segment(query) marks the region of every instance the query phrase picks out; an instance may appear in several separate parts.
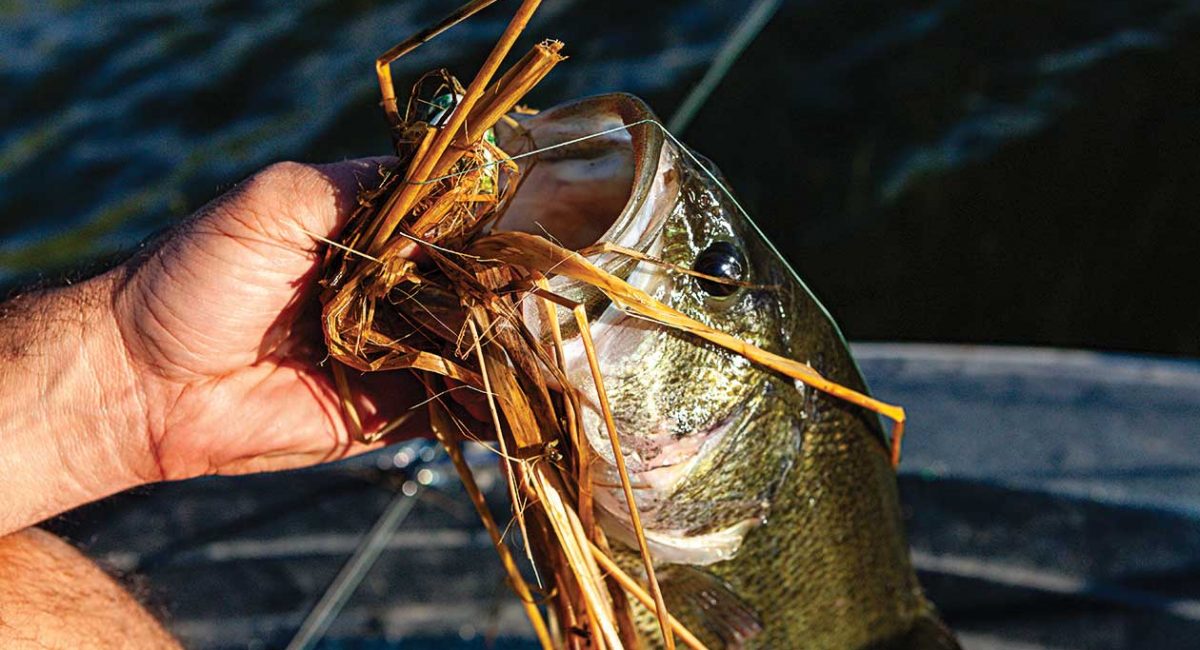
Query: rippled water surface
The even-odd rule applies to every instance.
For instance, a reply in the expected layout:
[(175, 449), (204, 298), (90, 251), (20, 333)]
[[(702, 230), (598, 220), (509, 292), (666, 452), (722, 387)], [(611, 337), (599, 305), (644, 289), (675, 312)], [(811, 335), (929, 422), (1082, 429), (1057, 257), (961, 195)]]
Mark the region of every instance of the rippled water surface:
[[(123, 249), (171, 220), (185, 214), (254, 169), (279, 159), (325, 160), (387, 152), (388, 136), (379, 113), (372, 61), (380, 51), (443, 15), (454, 2), (306, 2), (278, 3), (226, 2), (154, 3), (7, 3), (0, 29), (0, 78), (6, 91), (0, 103), (0, 121), (4, 126), (0, 149), (0, 214), (4, 214), (0, 268), (7, 275)], [(654, 94), (703, 64), (734, 12), (715, 2), (684, 10), (680, 2), (647, 9), (645, 19), (673, 26), (668, 34), (623, 37), (620, 16), (583, 18), (581, 2), (552, 5), (529, 30), (532, 35), (556, 35), (571, 41), (572, 66), (540, 89), (534, 98), (546, 103), (610, 88)], [(468, 77), (507, 19), (505, 12), (492, 10), (397, 64), (399, 84), (425, 70), (443, 65)]]
[[(1025, 342), (1200, 354), (1200, 304), (1193, 297), (1200, 197), (1200, 3), (1190, 0), (1008, 2), (995, 0), (796, 1), (785, 6), (739, 61), (682, 137), (721, 166), (764, 226), (855, 338)], [(458, 0), (407, 2), (26, 2), (0, 1), (0, 281), (11, 285), (126, 250), (254, 170), (277, 159), (326, 160), (387, 152), (388, 140), (378, 108), (371, 62), (377, 53), (448, 11)], [(748, 3), (560, 0), (546, 3), (521, 47), (547, 36), (563, 39), (571, 56), (529, 99), (536, 106), (613, 89), (635, 92), (666, 117), (704, 71)], [(397, 63), (400, 83), (438, 65), (469, 78), (516, 4), (508, 1)]]

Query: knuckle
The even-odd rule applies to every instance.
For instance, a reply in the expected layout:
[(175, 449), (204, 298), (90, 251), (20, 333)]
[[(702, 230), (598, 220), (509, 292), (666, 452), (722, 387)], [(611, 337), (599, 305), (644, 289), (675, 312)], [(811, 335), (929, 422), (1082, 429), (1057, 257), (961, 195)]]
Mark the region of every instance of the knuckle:
[(318, 166), (288, 161), (272, 164), (259, 173), (264, 189), (269, 188), (268, 192), (271, 199), (277, 203), (298, 203), (305, 206), (330, 194), (330, 181)]
[(320, 197), (329, 192), (328, 182), (317, 166), (284, 160), (268, 165), (204, 208), (201, 219), (218, 231), (262, 237), (307, 248), (312, 241), (298, 228), (314, 228), (313, 205), (320, 205)]
[(253, 194), (261, 194), (274, 198), (300, 190), (312, 184), (317, 173), (313, 166), (291, 161), (284, 161), (271, 164), (251, 177), (247, 184), (247, 191)]
[(271, 164), (253, 175), (238, 188), (236, 204), (237, 208), (261, 220), (274, 221), (270, 217), (286, 213), (290, 207), (298, 203), (302, 205), (319, 179), (319, 174), (312, 166), (295, 162), (285, 161)]

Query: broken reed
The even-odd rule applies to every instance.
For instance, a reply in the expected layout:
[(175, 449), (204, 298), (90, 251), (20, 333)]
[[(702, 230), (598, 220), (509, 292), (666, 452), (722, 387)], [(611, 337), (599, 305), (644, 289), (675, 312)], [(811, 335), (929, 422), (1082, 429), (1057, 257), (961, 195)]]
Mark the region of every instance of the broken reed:
[[(656, 614), (666, 649), (673, 649), (676, 637), (693, 650), (705, 646), (667, 612), (648, 551), (583, 307), (548, 291), (547, 275), (560, 274), (597, 287), (625, 312), (701, 337), (811, 386), (894, 419), (892, 461), (897, 462), (904, 411), (829, 381), (804, 364), (774, 355), (683, 315), (588, 262), (582, 255), (615, 250), (603, 244), (575, 253), (542, 238), (520, 233), (483, 234), (499, 218), (521, 181), (521, 169), (485, 135), (562, 59), (560, 42), (548, 41), (537, 45), (494, 83), (491, 79), (540, 2), (525, 0), (471, 84), (464, 90), (445, 72), (429, 74), (415, 85), (404, 114), (400, 115), (388, 66), (390, 62), (495, 0), (474, 0), (440, 24), (396, 46), (376, 60), (385, 113), (392, 127), (400, 163), (386, 171), (378, 189), (364, 193), (339, 242), (331, 242), (323, 264), (322, 323), (347, 421), (358, 437), (367, 439), (351, 396), (346, 371), (416, 370), (425, 385), (431, 430), (444, 446), (500, 556), (504, 568), (543, 648), (637, 648), (639, 643), (627, 595)], [(580, 397), (567, 380), (558, 309), (574, 317), (579, 328), (641, 554), (645, 586), (616, 564), (593, 511), (590, 447), (581, 429)], [(462, 388), (483, 393), (526, 556), (539, 580), (537, 589), (526, 581), (460, 450), (461, 441), (478, 437), (461, 408), (446, 394)], [(447, 117), (432, 125), (420, 120), (422, 91), (431, 80), (457, 98)], [(550, 343), (542, 342), (524, 324), (521, 304), (535, 299), (550, 330)], [(659, 265), (663, 263), (622, 249), (614, 251)], [(539, 607), (544, 603), (552, 615), (547, 621)]]
[[(623, 590), (638, 583), (629, 576), (601, 570), (596, 555), (608, 546), (591, 510), (589, 463), (579, 427), (579, 403), (573, 392), (550, 391), (547, 374), (560, 386), (566, 386), (561, 347), (548, 349), (524, 329), (515, 297), (501, 288), (530, 274), (462, 252), (498, 217), (520, 181), (520, 169), (484, 135), (562, 59), (560, 42), (539, 43), (493, 84), (491, 78), (537, 3), (526, 1), (477, 76), (464, 91), (445, 74), (441, 89), (461, 93), (447, 119), (434, 126), (417, 120), (420, 81), (402, 117), (385, 90), (385, 108), (394, 127), (400, 164), (387, 171), (378, 190), (363, 195), (338, 245), (330, 248), (324, 263), (323, 327), (348, 421), (362, 437), (361, 420), (353, 406), (345, 371), (423, 370), (431, 428), (448, 449), (543, 647), (636, 648), (638, 639)], [(535, 590), (524, 579), (456, 446), (463, 439), (475, 436), (444, 392), (464, 386), (485, 394), (526, 555), (547, 586)], [(646, 606), (659, 613), (667, 647), (674, 647), (673, 626), (688, 640), (695, 639), (667, 616), (648, 555), (644, 553), (650, 588)], [(555, 616), (547, 624), (536, 599), (544, 598)], [(432, 263), (419, 268), (412, 259), (418, 249)], [(380, 59), (408, 51), (403, 43)], [(381, 84), (390, 85), (390, 73), (380, 73)], [(633, 596), (648, 596), (641, 588)]]

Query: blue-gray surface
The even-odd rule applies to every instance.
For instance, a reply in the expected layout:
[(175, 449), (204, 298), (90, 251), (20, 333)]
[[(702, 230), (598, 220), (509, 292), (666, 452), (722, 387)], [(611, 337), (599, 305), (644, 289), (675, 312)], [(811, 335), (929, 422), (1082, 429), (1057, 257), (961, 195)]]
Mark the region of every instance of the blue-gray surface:
[[(970, 649), (1066, 648), (1091, 649), (1192, 648), (1200, 634), (1200, 496), (1200, 362), (1050, 350), (941, 346), (859, 344), (854, 349), (877, 395), (904, 404), (912, 418), (900, 481), (914, 557), (927, 590)], [(113, 567), (137, 573), (176, 631), (194, 648), (282, 647), (395, 491), (399, 466), (412, 461), (414, 451), (404, 447), (338, 466), (285, 474), (201, 480), (140, 490), (68, 515), (56, 525)], [(451, 473), (435, 464), (422, 478), (439, 489), (428, 490), (331, 630), (328, 648), (480, 648), (491, 635), (509, 639), (495, 647), (530, 648), (523, 614), (506, 588), (489, 542)], [(482, 478), (498, 514), (507, 508), (502, 485), (485, 470)]]
[(989, 482), (1003, 487), (1080, 498), (1121, 507), (1149, 507), (1200, 518), (1200, 362), (1075, 351), (1008, 348), (873, 344), (856, 346), (855, 353), (879, 396), (911, 407), (910, 436), (905, 446), (904, 472), (933, 478)]
[(911, 417), (901, 482), (910, 521), (914, 559), (933, 598), (968, 639), (967, 646), (1003, 648), (1014, 642), (1054, 648), (1189, 648), (1200, 635), (1200, 446), (1200, 362), (1058, 350), (908, 345), (858, 345), (855, 351), (878, 396), (905, 404)]

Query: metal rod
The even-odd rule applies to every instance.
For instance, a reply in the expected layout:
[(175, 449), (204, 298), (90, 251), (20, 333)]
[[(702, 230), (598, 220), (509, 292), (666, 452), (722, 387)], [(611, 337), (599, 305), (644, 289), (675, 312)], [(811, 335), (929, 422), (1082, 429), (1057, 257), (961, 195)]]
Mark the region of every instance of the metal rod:
[(402, 490), (397, 493), (371, 529), (363, 538), (358, 547), (308, 615), (286, 649), (290, 650), (310, 650), (319, 642), (387, 545), (388, 541), (413, 509), (423, 488), (415, 482), (411, 482), (417, 488), (409, 495)]

